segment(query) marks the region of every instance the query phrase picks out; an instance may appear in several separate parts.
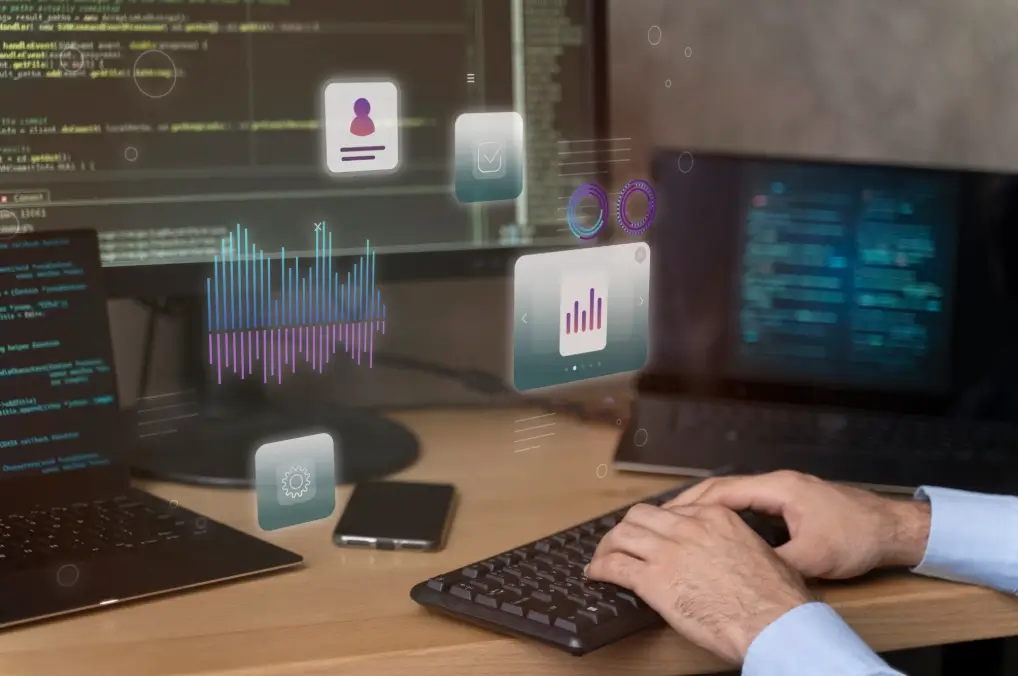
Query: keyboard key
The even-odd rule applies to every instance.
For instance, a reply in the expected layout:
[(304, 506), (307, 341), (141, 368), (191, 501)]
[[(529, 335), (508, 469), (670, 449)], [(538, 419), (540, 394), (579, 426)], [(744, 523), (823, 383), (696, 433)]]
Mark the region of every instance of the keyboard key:
[(476, 603), (492, 608), (499, 608), (499, 602), (494, 598), (485, 594), (477, 594), (474, 599)]
[(508, 602), (504, 602), (501, 606), (501, 610), (510, 614), (522, 617), (524, 614), (524, 609), (519, 605), (515, 603)]
[(616, 592), (616, 598), (629, 604), (634, 608), (638, 608), (643, 603), (635, 596), (630, 593), (626, 592)]
[(526, 616), (529, 620), (541, 623), (542, 624), (551, 624), (551, 619), (548, 614), (534, 610), (528, 611)]
[(524, 591), (521, 587), (511, 584), (505, 584), (502, 588), (508, 593), (518, 596), (524, 596)]
[(556, 618), (554, 622), (554, 626), (576, 634), (579, 630), (579, 627), (574, 620), (563, 618)]
[(450, 592), (452, 595), (465, 600), (472, 600), (473, 596), (471, 589), (463, 585), (458, 584), (450, 587)]
[(618, 617), (620, 613), (619, 607), (615, 605), (614, 602), (608, 601), (602, 601), (597, 604), (599, 608), (601, 608), (607, 613), (614, 617)]

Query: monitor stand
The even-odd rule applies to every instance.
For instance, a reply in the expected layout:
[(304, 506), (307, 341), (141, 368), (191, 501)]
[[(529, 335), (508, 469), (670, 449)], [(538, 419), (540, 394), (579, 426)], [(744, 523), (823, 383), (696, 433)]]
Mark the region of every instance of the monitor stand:
[[(351, 484), (384, 477), (411, 465), (418, 457), (418, 441), (409, 429), (373, 411), (324, 403), (305, 394), (287, 398), (268, 396), (267, 387), (258, 380), (231, 379), (219, 386), (207, 367), (208, 357), (200, 347), (207, 344), (200, 297), (173, 301), (184, 321), (185, 364), (191, 369), (188, 386), (194, 390), (188, 400), (195, 400), (188, 410), (198, 414), (173, 423), (177, 431), (149, 436), (128, 436), (129, 462), (136, 477), (191, 484), (241, 488), (253, 486), (253, 454), (261, 444), (325, 431), (332, 435), (335, 444), (337, 484)], [(131, 430), (136, 430), (135, 416), (129, 416)]]

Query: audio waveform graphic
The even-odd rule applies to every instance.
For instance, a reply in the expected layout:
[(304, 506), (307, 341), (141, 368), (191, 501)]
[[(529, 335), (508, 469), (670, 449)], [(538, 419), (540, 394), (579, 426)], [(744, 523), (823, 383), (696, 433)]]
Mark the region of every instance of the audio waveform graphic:
[(282, 383), (284, 371), (296, 372), (299, 359), (319, 372), (341, 351), (360, 364), (364, 361), (372, 368), (375, 333), (385, 334), (386, 309), (375, 283), (376, 272), (375, 253), (368, 241), (364, 253), (344, 275), (333, 270), (332, 235), (323, 222), (315, 226), (315, 256), (303, 266), (299, 257), (288, 258), (284, 247), (275, 260), (249, 240), (248, 231), (239, 227), (222, 240), (220, 254), (214, 256), (213, 276), (206, 279), (209, 364), (215, 366), (219, 384), (223, 382), (224, 371), (239, 375), (243, 379), (259, 375), (266, 384), (270, 378)]

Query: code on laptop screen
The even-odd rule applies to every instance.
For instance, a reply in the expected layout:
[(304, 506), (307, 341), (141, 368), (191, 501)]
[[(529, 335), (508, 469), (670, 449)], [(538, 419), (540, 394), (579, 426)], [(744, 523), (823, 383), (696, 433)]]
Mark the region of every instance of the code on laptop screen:
[(736, 350), (733, 369), (741, 377), (862, 385), (867, 387), (937, 392), (947, 388), (949, 373), (949, 343), (958, 205), (957, 179), (952, 173), (872, 167), (832, 166), (769, 162), (750, 165), (744, 175), (744, 203)]
[(60, 473), (110, 464), (118, 412), (110, 335), (104, 294), (100, 290), (100, 260), (94, 233), (76, 232), (7, 236), (0, 235), (0, 481), (31, 475)]

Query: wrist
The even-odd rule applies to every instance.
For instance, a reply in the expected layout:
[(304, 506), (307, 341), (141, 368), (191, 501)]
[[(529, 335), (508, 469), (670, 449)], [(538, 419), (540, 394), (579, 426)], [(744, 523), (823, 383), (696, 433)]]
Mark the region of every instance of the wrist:
[(925, 555), (929, 540), (932, 514), (930, 505), (927, 501), (909, 500), (892, 500), (890, 505), (893, 525), (886, 551), (883, 566), (901, 566), (913, 568), (920, 564)]
[(790, 589), (772, 599), (770, 603), (765, 604), (743, 622), (732, 625), (735, 632), (732, 640), (737, 656), (736, 663), (743, 664), (751, 646), (762, 632), (790, 612), (815, 600), (810, 598), (808, 594), (796, 589)]

